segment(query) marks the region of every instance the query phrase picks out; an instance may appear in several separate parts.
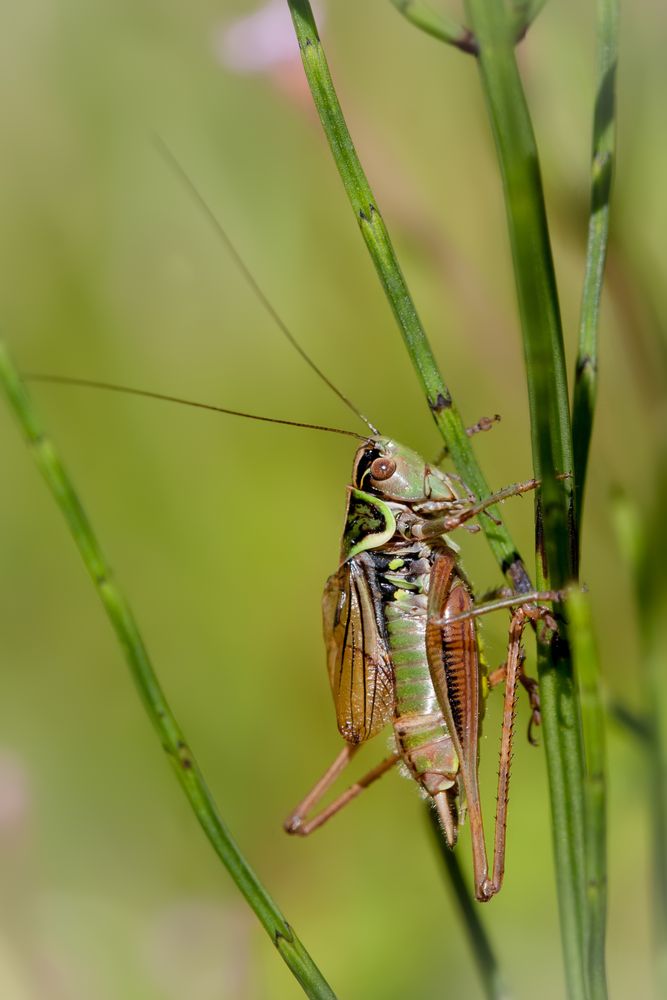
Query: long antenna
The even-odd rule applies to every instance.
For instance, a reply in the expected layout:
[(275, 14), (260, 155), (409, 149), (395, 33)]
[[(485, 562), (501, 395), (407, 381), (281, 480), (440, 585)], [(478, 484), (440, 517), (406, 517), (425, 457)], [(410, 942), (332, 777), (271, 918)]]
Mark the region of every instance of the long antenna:
[(356, 416), (364, 422), (375, 436), (379, 436), (380, 432), (371, 422), (351, 401), (324, 373), (310, 357), (296, 339), (263, 290), (260, 286), (219, 220), (171, 149), (157, 133), (154, 137), (157, 148), (166, 161), (186, 186), (223, 242), (253, 292), (291, 345), (315, 373)]
[(352, 437), (359, 440), (368, 440), (365, 436), (355, 432), (343, 429), (258, 415), (210, 404), (203, 403), (153, 391), (145, 390), (99, 381), (73, 377), (34, 373), (25, 373), (21, 376), (27, 381), (66, 385), (105, 390), (154, 399), (245, 418), (257, 421), (327, 432)]

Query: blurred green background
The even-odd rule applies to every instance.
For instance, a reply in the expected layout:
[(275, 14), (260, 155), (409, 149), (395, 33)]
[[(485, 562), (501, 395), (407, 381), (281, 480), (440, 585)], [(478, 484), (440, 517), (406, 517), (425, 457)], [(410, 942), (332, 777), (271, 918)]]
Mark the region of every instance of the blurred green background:
[[(433, 457), (441, 448), (310, 106), (288, 21), (232, 27), (256, 2), (28, 1), (1, 7), (0, 324), (22, 369), (109, 380), (271, 415), (357, 428), (350, 416), (282, 339), (242, 280), (201, 211), (155, 148), (154, 133), (165, 139), (230, 233), (263, 287), (317, 363), (386, 432)], [(393, 773), (309, 841), (286, 838), (281, 821), (339, 750), (320, 637), (320, 592), (336, 562), (353, 446), (345, 440), (79, 389), (35, 386), (34, 394), (141, 624), (161, 679), (236, 838), (341, 997), (481, 996), (478, 978), (413, 786)], [(124, 663), (76, 552), (7, 411), (0, 407), (0, 661), (0, 995), (15, 1000), (200, 1000), (298, 997), (301, 992), (217, 861), (189, 811), (140, 707)], [(474, 62), (410, 28), (384, 0), (328, 5), (323, 37), (343, 106), (444, 373), (467, 422), (500, 412), (503, 422), (476, 442), (489, 481), (498, 487), (531, 475), (528, 414), (501, 189)], [(603, 309), (601, 379), (584, 537), (583, 570), (595, 611), (607, 693), (631, 707), (639, 703), (638, 649), (631, 588), (621, 565), (607, 505), (612, 487), (623, 486), (641, 507), (650, 500), (652, 460), (664, 421), (664, 385), (649, 325), (667, 304), (656, 272), (667, 226), (665, 96), (667, 15), (657, 0), (646, 1), (623, 18), (619, 86), (620, 143), (608, 288)], [(570, 365), (574, 356), (586, 229), (594, 54), (593, 4), (551, 0), (519, 52), (541, 152)], [(505, 888), (482, 913), (517, 997), (560, 998), (564, 993), (543, 753), (516, 741)], [(642, 754), (632, 738), (612, 724), (609, 730), (610, 820), (610, 978), (615, 996), (649, 996), (651, 980), (648, 836)], [(501, 582), (483, 538), (463, 535), (465, 565), (480, 592)], [(481, 750), (489, 815), (493, 816), (499, 698), (491, 703)], [(506, 503), (506, 518), (531, 567), (532, 502)], [(490, 661), (502, 662), (506, 618), (501, 614), (483, 625)], [(385, 755), (385, 736), (364, 751), (361, 769)], [(467, 830), (459, 854), (468, 866)]]

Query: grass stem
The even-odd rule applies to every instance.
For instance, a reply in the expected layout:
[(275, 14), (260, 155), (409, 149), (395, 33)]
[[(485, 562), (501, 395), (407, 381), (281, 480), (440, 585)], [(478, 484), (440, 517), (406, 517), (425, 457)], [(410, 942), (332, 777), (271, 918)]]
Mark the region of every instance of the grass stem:
[[(385, 224), (358, 157), (338, 100), (310, 5), (309, 0), (288, 0), (307, 80), (326, 136), (354, 214), (416, 371), (432, 415), (442, 435), (458, 473), (477, 497), (484, 498), (491, 494), (474, 454), (458, 409), (441, 375), (397, 259)], [(532, 584), (519, 554), (503, 522), (498, 507), (489, 510), (493, 516), (480, 518), (480, 523), (495, 557), (514, 590), (519, 592), (533, 590)]]
[(0, 384), (26, 437), (36, 463), (66, 521), (120, 644), (147, 714), (175, 771), (177, 778), (194, 813), (216, 853), (264, 927), (281, 956), (308, 996), (320, 1000), (335, 1000), (335, 995), (311, 957), (240, 851), (222, 819), (193, 754), (161, 688), (129, 605), (117, 585), (79, 498), (51, 440), (46, 436), (30, 398), (4, 344), (0, 340)]
[(615, 88), (618, 48), (618, 0), (597, 0), (597, 66), (591, 166), (591, 194), (584, 283), (580, 314), (578, 350), (575, 372), (572, 419), (577, 528), (580, 537), (586, 479), (598, 380), (598, 341), (601, 297), (609, 232), (609, 212), (615, 152), (615, 127), (616, 109)]
[(605, 955), (607, 897), (606, 774), (605, 716), (600, 689), (600, 672), (589, 599), (580, 589), (572, 588), (568, 594), (566, 604), (572, 647), (572, 653), (579, 704), (581, 713), (585, 760), (584, 781), (584, 804), (586, 828), (586, 889), (589, 914), (586, 947), (590, 996), (594, 1000), (605, 1000), (607, 993)]
[[(478, 60), (483, 91), (495, 141), (504, 192), (524, 347), (530, 412), (534, 473), (542, 485), (536, 508), (537, 585), (558, 590), (576, 577), (578, 560), (574, 527), (574, 502), (571, 479), (558, 479), (559, 473), (572, 474), (573, 464), (568, 394), (560, 313), (536, 143), (514, 53), (514, 26), (503, 5), (484, 0), (466, 0), (467, 19), (480, 48)], [(563, 622), (553, 643), (537, 642), (544, 739), (550, 788), (553, 837), (563, 946), (568, 989), (571, 1000), (587, 1000), (592, 995), (586, 946), (590, 938), (592, 918), (587, 893), (588, 852), (601, 845), (586, 824), (584, 785), (584, 723), (575, 688), (567, 625)], [(597, 858), (601, 868), (605, 858)]]

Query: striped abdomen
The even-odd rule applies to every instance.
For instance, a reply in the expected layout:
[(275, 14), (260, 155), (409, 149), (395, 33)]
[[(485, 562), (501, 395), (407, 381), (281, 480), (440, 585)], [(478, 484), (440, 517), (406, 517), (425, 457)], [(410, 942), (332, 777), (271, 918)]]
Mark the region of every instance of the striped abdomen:
[(427, 607), (427, 595), (420, 590), (396, 589), (392, 598), (386, 601), (385, 608), (388, 641), (394, 670), (395, 704), (393, 724), (398, 748), (409, 771), (424, 790), (432, 797), (455, 786), (458, 770), (458, 760), (432, 685), (426, 654), (425, 638)]

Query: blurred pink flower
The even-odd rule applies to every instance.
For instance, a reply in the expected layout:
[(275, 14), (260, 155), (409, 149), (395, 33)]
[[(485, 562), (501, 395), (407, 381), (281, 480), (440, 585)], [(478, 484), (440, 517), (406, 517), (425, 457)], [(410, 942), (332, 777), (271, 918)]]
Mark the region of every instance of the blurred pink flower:
[[(282, 0), (270, 0), (253, 13), (224, 24), (217, 30), (214, 45), (217, 56), (223, 65), (234, 72), (252, 74), (269, 72), (282, 65), (300, 60), (298, 46), (287, 4)], [(318, 24), (322, 25), (323, 15), (321, 4), (313, 4), (314, 10)]]

